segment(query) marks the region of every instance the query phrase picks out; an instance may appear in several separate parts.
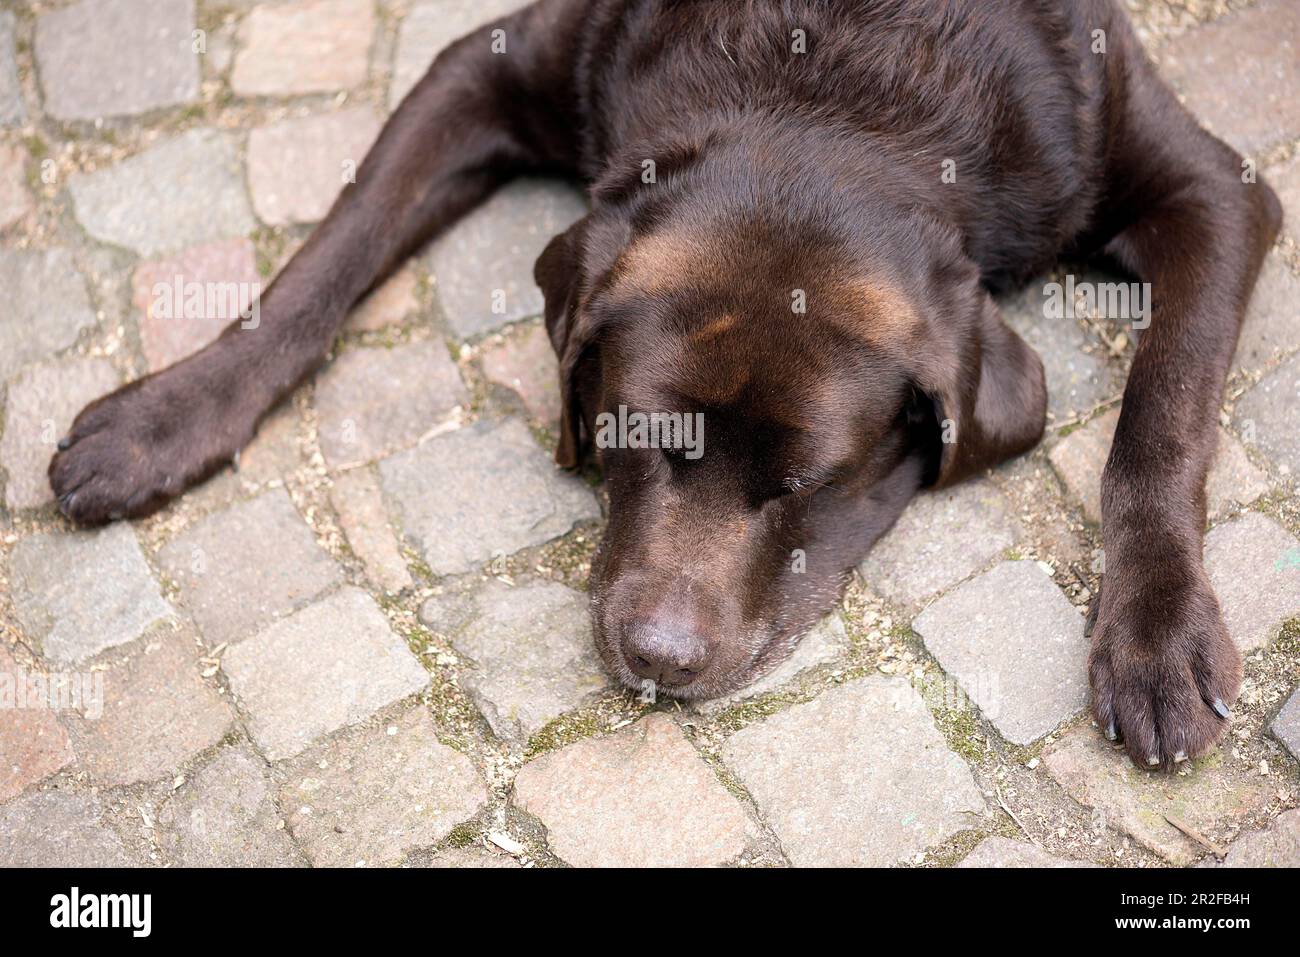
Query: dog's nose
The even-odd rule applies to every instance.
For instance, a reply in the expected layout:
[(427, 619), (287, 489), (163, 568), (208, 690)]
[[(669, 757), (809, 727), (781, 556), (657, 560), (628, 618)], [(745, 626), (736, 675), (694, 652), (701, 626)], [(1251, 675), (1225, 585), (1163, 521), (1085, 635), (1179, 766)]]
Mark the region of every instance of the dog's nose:
[(688, 684), (707, 666), (710, 655), (709, 643), (693, 628), (659, 623), (644, 623), (629, 629), (625, 645), (628, 666), (640, 678), (652, 680), (661, 685), (678, 686)]

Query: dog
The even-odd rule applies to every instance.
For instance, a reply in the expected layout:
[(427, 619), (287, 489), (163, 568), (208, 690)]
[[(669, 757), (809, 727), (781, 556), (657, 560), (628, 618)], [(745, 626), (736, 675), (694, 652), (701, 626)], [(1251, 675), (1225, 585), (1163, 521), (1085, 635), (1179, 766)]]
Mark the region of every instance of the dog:
[[(261, 299), (259, 329), (232, 327), (204, 350), (90, 404), (76, 419), (48, 468), (62, 512), (87, 525), (146, 513), (233, 459), (271, 408), (322, 363), (349, 308), (419, 247), (515, 174), (575, 176), (589, 185), (590, 212), (546, 247), (534, 270), (560, 369), (563, 408), (555, 460), (570, 469), (595, 453), (609, 491), (608, 527), (591, 567), (591, 602), (597, 646), (611, 673), (684, 699), (725, 695), (771, 669), (839, 596), (847, 575), (920, 489), (947, 487), (1033, 448), (1045, 429), (1046, 394), (1041, 360), (1002, 320), (989, 292), (1022, 283), (1063, 256), (1102, 255), (1151, 286), (1154, 312), (1138, 343), (1101, 489), (1107, 569), (1091, 617), (1089, 668), (1094, 719), (1142, 767), (1167, 767), (1210, 750), (1224, 733), (1242, 670), (1201, 563), (1206, 481), (1225, 378), (1257, 272), (1281, 225), (1280, 203), (1264, 182), (1243, 183), (1241, 156), (1199, 127), (1153, 70), (1114, 0), (539, 0), (446, 48), (389, 120), (351, 186)], [(704, 453), (593, 442), (597, 418), (620, 409), (704, 416)]]

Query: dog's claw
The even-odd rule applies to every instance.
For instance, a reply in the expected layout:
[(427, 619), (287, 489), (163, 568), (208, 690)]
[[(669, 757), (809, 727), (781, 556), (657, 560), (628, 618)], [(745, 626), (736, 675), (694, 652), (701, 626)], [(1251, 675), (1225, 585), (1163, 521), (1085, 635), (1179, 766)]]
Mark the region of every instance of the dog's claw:
[(71, 446), (72, 441), (70, 436), (64, 436), (58, 440), (56, 447), (58, 451), (65, 451)]
[(1231, 712), (1221, 698), (1216, 698), (1213, 705), (1213, 709), (1222, 719), (1226, 720), (1231, 717)]
[(1113, 721), (1107, 725), (1105, 732), (1106, 739), (1112, 742), (1117, 741), (1117, 731)]
[(1148, 757), (1147, 760), (1148, 765), (1152, 766), (1156, 766), (1160, 764), (1160, 760), (1158, 755), (1153, 754)]
[(1183, 762), (1187, 760), (1187, 755), (1184, 750), (1180, 750), (1173, 756), (1174, 763), (1179, 763)]

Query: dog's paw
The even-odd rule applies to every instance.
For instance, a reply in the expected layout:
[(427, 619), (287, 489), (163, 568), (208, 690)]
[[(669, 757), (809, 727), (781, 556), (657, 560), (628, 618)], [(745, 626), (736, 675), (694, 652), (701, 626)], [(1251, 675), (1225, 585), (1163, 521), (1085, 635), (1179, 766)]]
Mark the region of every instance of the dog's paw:
[(1107, 601), (1105, 581), (1093, 626), (1089, 669), (1095, 719), (1108, 740), (1121, 741), (1135, 764), (1145, 769), (1167, 768), (1210, 751), (1225, 733), (1241, 681), (1241, 659), (1224, 626), (1216, 599), (1202, 572), (1198, 568), (1187, 577), (1194, 583), (1174, 600), (1158, 601), (1154, 597), (1165, 590), (1153, 590), (1134, 601)]
[(180, 377), (162, 374), (137, 381), (91, 403), (76, 417), (68, 434), (61, 439), (47, 472), (61, 512), (78, 523), (92, 525), (149, 513), (229, 460), (247, 439), (212, 422), (210, 396), (186, 395), (187, 390), (173, 385)]

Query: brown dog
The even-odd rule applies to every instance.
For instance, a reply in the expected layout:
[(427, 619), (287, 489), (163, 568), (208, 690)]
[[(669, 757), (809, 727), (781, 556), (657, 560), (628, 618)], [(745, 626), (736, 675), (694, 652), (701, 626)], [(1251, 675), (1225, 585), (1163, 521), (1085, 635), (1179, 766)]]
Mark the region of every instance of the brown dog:
[(1206, 479), (1223, 383), (1257, 270), (1280, 225), (1280, 205), (1267, 185), (1242, 183), (1240, 156), (1200, 129), (1156, 76), (1112, 0), (543, 0), (449, 47), (407, 98), (328, 217), (263, 297), (259, 329), (232, 328), (202, 352), (96, 402), (81, 413), (49, 469), (64, 513), (87, 524), (146, 512), (232, 459), (275, 403), (321, 363), (349, 307), (427, 239), (512, 176), (528, 170), (577, 175), (590, 183), (591, 213), (549, 245), (537, 265), (551, 338), (560, 357), (564, 407), (558, 462), (574, 467), (596, 433), (597, 415), (619, 409), (704, 414), (707, 442), (699, 458), (671, 448), (600, 448), (610, 499), (609, 527), (591, 576), (598, 647), (612, 672), (631, 684), (649, 678), (681, 698), (720, 695), (753, 680), (789, 652), (803, 630), (835, 601), (846, 575), (921, 487), (952, 484), (1031, 448), (1045, 427), (1045, 391), (1040, 360), (1001, 320), (987, 290), (1026, 279), (1064, 253), (1102, 252), (1153, 286), (1154, 320), (1141, 337), (1102, 488), (1107, 571), (1096, 615), (1090, 668), (1097, 722), (1142, 765), (1167, 765), (1209, 749), (1222, 734), (1241, 670), (1201, 563)]

